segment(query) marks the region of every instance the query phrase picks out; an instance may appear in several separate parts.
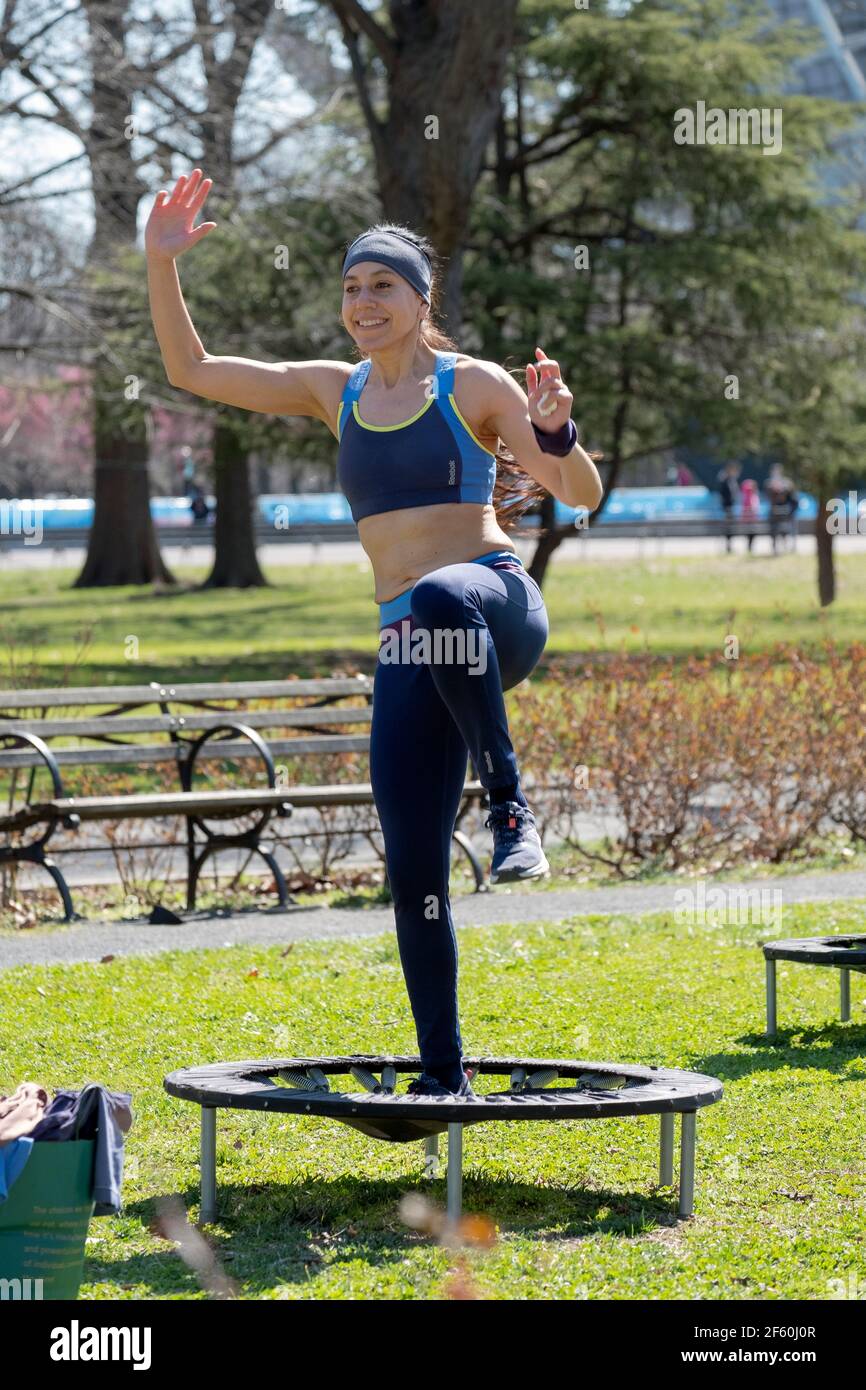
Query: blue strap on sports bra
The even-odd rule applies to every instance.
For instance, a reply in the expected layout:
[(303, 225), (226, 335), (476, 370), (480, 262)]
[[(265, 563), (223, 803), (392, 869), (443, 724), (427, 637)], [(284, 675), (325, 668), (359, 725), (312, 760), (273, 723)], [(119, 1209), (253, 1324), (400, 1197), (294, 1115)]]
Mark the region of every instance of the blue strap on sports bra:
[[(372, 365), (372, 360), (367, 358), (358, 363), (347, 382), (342, 397), (342, 409), (339, 416), (339, 432), (341, 437), (344, 425), (353, 405), (358, 402), (366, 384)], [(443, 400), (453, 393), (457, 354), (452, 352), (445, 353), (437, 351), (435, 371), (431, 383), (430, 394), (439, 401)]]

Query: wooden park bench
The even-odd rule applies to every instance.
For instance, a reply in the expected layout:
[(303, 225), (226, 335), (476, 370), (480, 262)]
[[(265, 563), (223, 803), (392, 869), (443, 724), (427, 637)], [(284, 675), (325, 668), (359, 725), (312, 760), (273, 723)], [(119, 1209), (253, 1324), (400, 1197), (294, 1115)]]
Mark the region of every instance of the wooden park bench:
[[(0, 691), (0, 771), (9, 783), (8, 805), (0, 810), (0, 865), (21, 862), (41, 865), (50, 874), (62, 898), (67, 921), (75, 917), (70, 889), (57, 863), (45, 849), (58, 827), (76, 830), (85, 822), (111, 822), (178, 815), (186, 818), (187, 910), (195, 909), (197, 883), (206, 859), (224, 848), (245, 848), (262, 856), (273, 874), (281, 907), (290, 904), (285, 879), (272, 851), (262, 844), (262, 834), (274, 817), (288, 817), (297, 808), (374, 805), (369, 781), (315, 785), (278, 778), (279, 760), (319, 754), (368, 754), (374, 678), (360, 675), (327, 679), (144, 685)], [(68, 768), (140, 769), (174, 763), (181, 790), (81, 796), (67, 794), (62, 776)], [(267, 784), (224, 789), (201, 787), (202, 767), (208, 760), (257, 760)], [(470, 862), (477, 892), (485, 888), (484, 874), (469, 837), (456, 827), (453, 837)], [(466, 781), (457, 824), (472, 803), (488, 795), (478, 781)], [(207, 821), (224, 821), (258, 815), (252, 827), (214, 829)], [(266, 706), (247, 708), (249, 701), (267, 701)]]

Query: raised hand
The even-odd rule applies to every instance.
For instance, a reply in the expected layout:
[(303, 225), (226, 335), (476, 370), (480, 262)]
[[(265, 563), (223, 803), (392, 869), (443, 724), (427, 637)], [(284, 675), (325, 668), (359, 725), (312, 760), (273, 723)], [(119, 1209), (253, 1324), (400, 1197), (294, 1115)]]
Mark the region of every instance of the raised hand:
[(171, 261), (189, 249), (217, 226), (214, 222), (203, 223), (194, 229), (193, 224), (205, 202), (213, 182), (210, 178), (203, 179), (201, 169), (197, 168), (188, 175), (179, 177), (170, 196), (166, 190), (159, 190), (145, 228), (145, 248), (148, 255), (160, 260)]
[(527, 390), (529, 415), (533, 424), (543, 431), (555, 433), (571, 418), (573, 396), (561, 380), (559, 364), (554, 359), (548, 359), (541, 347), (536, 347), (536, 363), (527, 365)]

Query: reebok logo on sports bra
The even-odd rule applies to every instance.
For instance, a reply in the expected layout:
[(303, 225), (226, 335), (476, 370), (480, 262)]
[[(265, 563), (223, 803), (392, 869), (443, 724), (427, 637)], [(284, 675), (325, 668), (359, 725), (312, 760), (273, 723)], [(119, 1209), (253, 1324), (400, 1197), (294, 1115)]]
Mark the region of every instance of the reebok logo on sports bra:
[(354, 522), (380, 512), (452, 502), (491, 504), (496, 470), (496, 456), (483, 448), (459, 413), (454, 397), (454, 373), (456, 354), (437, 352), (435, 374), (427, 401), (413, 417), (395, 426), (374, 426), (363, 421), (358, 404), (372, 364), (368, 358), (361, 362), (348, 380), (338, 412), (339, 443), (337, 465), (338, 483), (349, 503)]

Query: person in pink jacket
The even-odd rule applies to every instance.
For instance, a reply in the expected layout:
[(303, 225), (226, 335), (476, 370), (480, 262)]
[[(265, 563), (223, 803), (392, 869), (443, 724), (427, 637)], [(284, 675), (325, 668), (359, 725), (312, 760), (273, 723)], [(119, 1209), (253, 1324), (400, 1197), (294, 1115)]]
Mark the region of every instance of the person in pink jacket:
[[(740, 520), (744, 522), (757, 522), (759, 515), (759, 494), (757, 484), (753, 479), (748, 478), (743, 480), (740, 487)], [(748, 531), (746, 535), (748, 552), (752, 552), (756, 531)]]

